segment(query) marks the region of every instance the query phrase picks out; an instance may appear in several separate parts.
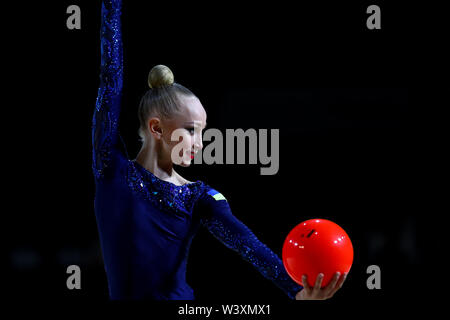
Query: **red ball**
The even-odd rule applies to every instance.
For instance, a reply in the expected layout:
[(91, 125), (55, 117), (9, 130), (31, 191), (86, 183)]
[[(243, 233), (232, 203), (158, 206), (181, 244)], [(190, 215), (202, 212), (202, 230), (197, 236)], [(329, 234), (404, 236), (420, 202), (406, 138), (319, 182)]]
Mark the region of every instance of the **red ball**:
[(314, 286), (318, 274), (323, 273), (322, 287), (326, 286), (330, 281), (336, 272), (344, 273), (349, 272), (353, 261), (353, 247), (350, 239), (346, 232), (338, 225), (331, 221), (323, 219), (312, 219), (303, 222), (294, 227), (288, 235), (285, 240), (282, 251), (282, 260), (287, 272), (294, 281), (303, 286), (302, 281), (302, 275), (306, 275), (309, 286)]

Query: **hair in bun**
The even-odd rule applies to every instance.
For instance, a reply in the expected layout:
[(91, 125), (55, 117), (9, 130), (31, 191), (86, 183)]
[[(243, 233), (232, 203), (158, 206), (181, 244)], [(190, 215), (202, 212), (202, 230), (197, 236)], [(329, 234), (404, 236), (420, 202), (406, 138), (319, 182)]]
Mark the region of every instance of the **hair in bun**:
[(149, 73), (148, 78), (148, 84), (150, 88), (158, 88), (171, 85), (174, 83), (174, 76), (172, 72), (167, 66), (163, 65), (157, 65), (153, 67)]
[(139, 105), (138, 114), (140, 125), (139, 134), (144, 141), (145, 136), (145, 132), (148, 132), (148, 121), (149, 117), (156, 116), (167, 119), (172, 117), (175, 113), (180, 111), (180, 97), (196, 97), (191, 91), (180, 84), (174, 82), (174, 77), (172, 71), (167, 66), (161, 65), (156, 65), (150, 70), (148, 77), (148, 84), (150, 88), (143, 96)]

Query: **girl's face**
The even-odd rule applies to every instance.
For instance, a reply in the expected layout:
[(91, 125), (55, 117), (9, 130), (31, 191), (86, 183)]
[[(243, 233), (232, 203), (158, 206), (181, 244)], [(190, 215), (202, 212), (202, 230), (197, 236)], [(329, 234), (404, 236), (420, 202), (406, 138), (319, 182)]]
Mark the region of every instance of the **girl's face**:
[(184, 166), (189, 166), (194, 158), (195, 153), (203, 148), (202, 139), (202, 131), (206, 126), (206, 113), (198, 98), (194, 97), (180, 97), (181, 106), (180, 112), (170, 119), (163, 120), (163, 127), (167, 129), (163, 131), (162, 136), (165, 153), (170, 156), (173, 164)]

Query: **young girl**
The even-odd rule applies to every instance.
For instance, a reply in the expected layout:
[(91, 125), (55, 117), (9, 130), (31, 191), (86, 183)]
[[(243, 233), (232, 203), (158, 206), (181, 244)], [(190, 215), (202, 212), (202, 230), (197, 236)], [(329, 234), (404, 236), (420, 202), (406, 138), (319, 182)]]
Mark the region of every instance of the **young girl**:
[[(266, 278), (272, 281), (292, 299), (324, 299), (332, 296), (345, 280), (337, 274), (327, 287), (320, 289), (321, 280), (319, 276), (314, 288), (300, 286), (289, 277), (279, 257), (257, 239), (253, 233), (231, 213), (227, 200), (217, 191), (201, 181), (187, 181), (174, 170), (173, 163), (188, 167), (196, 152), (202, 148), (201, 131), (206, 125), (206, 113), (198, 98), (189, 90), (173, 81), (173, 74), (167, 67), (157, 66), (151, 70), (149, 77), (150, 88), (141, 101), (139, 108), (140, 132), (143, 144), (135, 160), (130, 160), (122, 150), (118, 127), (123, 79), (121, 27), (121, 0), (104, 0), (102, 6), (101, 41), (101, 64), (100, 85), (93, 120), (92, 136), (93, 140), (93, 169), (96, 186), (95, 211), (109, 288), (110, 298), (116, 299), (194, 300), (194, 292), (185, 279), (186, 266), (190, 244), (199, 227), (204, 226), (225, 245), (238, 253)], [(174, 132), (177, 137), (176, 142), (172, 139)]]

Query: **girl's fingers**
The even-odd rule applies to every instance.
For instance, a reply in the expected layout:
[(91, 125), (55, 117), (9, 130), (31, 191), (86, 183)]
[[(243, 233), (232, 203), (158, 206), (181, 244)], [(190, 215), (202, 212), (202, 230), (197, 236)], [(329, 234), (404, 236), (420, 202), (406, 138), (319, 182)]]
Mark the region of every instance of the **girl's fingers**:
[(327, 290), (331, 292), (335, 291), (336, 285), (340, 277), (340, 272), (336, 272), (329, 284), (327, 286)]
[(337, 284), (336, 286), (338, 289), (342, 287), (345, 280), (346, 280), (348, 274), (349, 273), (345, 272), (338, 283)]
[(308, 294), (311, 290), (311, 287), (309, 285), (307, 281), (307, 277), (308, 276), (304, 275), (302, 277), (302, 282), (304, 289)]
[(344, 273), (340, 278), (335, 287), (333, 290), (332, 294), (334, 295), (334, 293), (342, 287), (344, 282), (346, 278), (348, 273)]
[(320, 290), (322, 282), (324, 275), (321, 273), (319, 273), (316, 279), (315, 285), (314, 286), (314, 290)]

